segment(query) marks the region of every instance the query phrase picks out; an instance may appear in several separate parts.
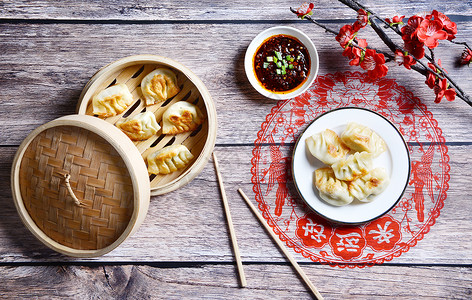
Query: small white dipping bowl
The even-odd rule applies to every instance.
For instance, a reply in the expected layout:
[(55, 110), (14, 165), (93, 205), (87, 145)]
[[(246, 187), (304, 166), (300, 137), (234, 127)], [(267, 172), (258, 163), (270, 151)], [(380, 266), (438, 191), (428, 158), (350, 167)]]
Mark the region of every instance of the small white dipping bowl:
[[(297, 96), (305, 92), (310, 87), (317, 75), (319, 66), (318, 54), (315, 46), (308, 36), (301, 31), (292, 27), (284, 26), (277, 26), (265, 30), (258, 34), (252, 41), (248, 47), (245, 56), (244, 65), (246, 74), (251, 85), (262, 95), (272, 99), (281, 100), (289, 99)], [(308, 76), (304, 83), (294, 90), (290, 90), (286, 92), (275, 92), (265, 89), (256, 77), (254, 69), (254, 57), (256, 52), (265, 41), (271, 37), (277, 35), (285, 35), (293, 37), (297, 39), (307, 48), (310, 56), (310, 68)]]

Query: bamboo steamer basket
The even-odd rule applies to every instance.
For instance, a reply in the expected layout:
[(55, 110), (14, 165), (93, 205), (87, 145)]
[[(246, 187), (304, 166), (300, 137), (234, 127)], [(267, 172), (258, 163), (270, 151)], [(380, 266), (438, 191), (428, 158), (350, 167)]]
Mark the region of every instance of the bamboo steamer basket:
[[(123, 58), (104, 67), (95, 74), (85, 86), (79, 99), (77, 110), (78, 114), (93, 116), (92, 99), (97, 93), (114, 84), (125, 83), (128, 87), (133, 96), (134, 101), (125, 111), (118, 115), (104, 119), (107, 123), (114, 124), (121, 119), (135, 115), (145, 110), (152, 111), (155, 115), (158, 123), (160, 123), (164, 111), (173, 104), (179, 101), (187, 101), (198, 106), (206, 118), (204, 123), (194, 131), (175, 135), (165, 135), (159, 130), (156, 135), (144, 141), (134, 142), (136, 147), (142, 155), (143, 160), (146, 160), (147, 155), (166, 146), (174, 144), (184, 144), (195, 157), (186, 168), (174, 172), (166, 175), (150, 175), (149, 178), (152, 196), (159, 195), (173, 191), (185, 185), (195, 178), (203, 169), (210, 157), (215, 144), (217, 128), (216, 110), (210, 94), (202, 81), (185, 66), (175, 61), (165, 57), (154, 55), (138, 55)], [(140, 86), (142, 79), (153, 70), (160, 67), (169, 68), (176, 73), (179, 86), (181, 90), (176, 96), (165, 101), (146, 107)]]
[(136, 231), (146, 216), (150, 199), (150, 184), (148, 180), (147, 168), (134, 144), (116, 127), (100, 119), (83, 115), (71, 115), (54, 120), (35, 129), (20, 145), (13, 162), (11, 180), (13, 199), (20, 216), (27, 228), (43, 243), (57, 252), (76, 257), (96, 257), (107, 253), (115, 248)]

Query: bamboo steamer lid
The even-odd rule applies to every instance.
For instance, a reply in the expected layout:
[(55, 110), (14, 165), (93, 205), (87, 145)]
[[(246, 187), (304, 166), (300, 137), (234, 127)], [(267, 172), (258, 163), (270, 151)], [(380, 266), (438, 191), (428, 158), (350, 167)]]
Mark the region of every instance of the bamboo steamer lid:
[[(168, 193), (182, 187), (191, 181), (201, 172), (211, 156), (216, 141), (217, 127), (216, 109), (209, 92), (201, 80), (190, 70), (180, 63), (169, 58), (156, 55), (136, 55), (120, 59), (100, 69), (85, 86), (79, 98), (77, 109), (77, 114), (89, 115), (93, 116), (92, 100), (95, 95), (111, 85), (122, 83), (126, 84), (133, 96), (133, 103), (124, 111), (118, 115), (102, 119), (111, 124), (115, 124), (126, 117), (133, 116), (143, 111), (150, 111), (154, 113), (159, 124), (163, 114), (172, 104), (181, 101), (185, 101), (196, 104), (205, 116), (205, 121), (195, 131), (172, 135), (162, 134), (161, 130), (155, 135), (147, 140), (134, 142), (142, 156), (143, 160), (151, 153), (169, 145), (183, 144), (188, 148), (195, 158), (184, 168), (166, 175), (151, 175), (149, 179), (152, 196)], [(157, 68), (167, 68), (176, 73), (180, 92), (175, 96), (165, 101), (149, 106), (145, 105), (140, 85), (142, 78)]]
[(100, 119), (84, 115), (71, 115), (54, 120), (35, 129), (23, 142), (17, 152), (13, 162), (11, 181), (13, 198), (21, 219), (29, 230), (43, 243), (57, 252), (76, 257), (94, 257), (102, 255), (114, 249), (136, 231), (146, 216), (150, 199), (150, 185), (146, 166), (134, 144), (116, 127)]

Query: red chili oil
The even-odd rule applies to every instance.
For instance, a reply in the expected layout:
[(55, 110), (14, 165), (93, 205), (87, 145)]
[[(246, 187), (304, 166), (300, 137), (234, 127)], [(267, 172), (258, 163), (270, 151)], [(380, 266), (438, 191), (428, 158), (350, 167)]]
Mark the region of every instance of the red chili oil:
[[(257, 51), (253, 60), (256, 77), (263, 87), (270, 91), (278, 93), (286, 93), (297, 88), (305, 82), (309, 75), (311, 62), (308, 50), (299, 40), (291, 36), (281, 34), (270, 37), (264, 41)], [(287, 66), (284, 73), (276, 63), (267, 61), (267, 57), (277, 57), (276, 52), (280, 53)], [(287, 56), (294, 61), (286, 60)]]

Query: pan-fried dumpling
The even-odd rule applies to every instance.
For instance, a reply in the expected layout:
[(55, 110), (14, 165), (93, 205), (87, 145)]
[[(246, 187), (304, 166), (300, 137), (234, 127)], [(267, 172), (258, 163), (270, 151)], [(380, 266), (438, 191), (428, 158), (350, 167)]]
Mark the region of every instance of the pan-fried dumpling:
[(355, 151), (361, 152), (366, 151), (372, 153), (376, 157), (383, 153), (387, 148), (385, 141), (376, 133), (366, 126), (354, 122), (350, 122), (345, 130), (341, 136), (342, 141), (350, 148)]
[(372, 195), (377, 195), (384, 191), (390, 182), (388, 174), (384, 168), (376, 168), (371, 171), (365, 175), (349, 183), (349, 191), (351, 195), (360, 201), (365, 202), (371, 202), (373, 199)]
[(148, 173), (153, 174), (168, 174), (172, 172), (176, 171), (185, 167), (194, 157), (187, 147), (179, 144), (180, 145), (175, 145), (167, 146), (157, 151), (152, 153), (147, 156), (148, 168)]
[(180, 88), (178, 87), (176, 74), (169, 69), (165, 68), (158, 68), (147, 75), (142, 79), (141, 84), (141, 89), (147, 105), (151, 105), (159, 102), (164, 101), (174, 96), (180, 92)]
[(332, 205), (337, 206), (343, 206), (348, 204), (353, 201), (353, 196), (349, 192), (347, 183), (336, 178), (333, 171), (330, 167), (325, 167), (316, 170), (315, 173), (314, 183), (319, 192), (320, 197), (326, 202)]
[(179, 101), (170, 106), (164, 113), (162, 118), (163, 120), (162, 128), (163, 128), (162, 132), (165, 134), (176, 134), (195, 130), (204, 120), (203, 115), (200, 110), (197, 106), (185, 101)]
[(136, 141), (145, 140), (156, 134), (159, 129), (161, 128), (157, 122), (154, 113), (147, 111), (125, 119), (117, 122), (116, 125), (119, 128), (132, 140)]
[(331, 166), (337, 179), (348, 181), (352, 181), (359, 177), (364, 175), (373, 169), (373, 155), (368, 152), (357, 152), (335, 163)]
[(92, 103), (93, 107), (93, 114), (104, 118), (114, 116), (124, 111), (133, 101), (133, 97), (128, 88), (126, 84), (117, 84), (107, 88), (99, 93), (93, 97)]
[(324, 163), (330, 165), (344, 158), (350, 149), (345, 145), (343, 143), (336, 133), (330, 129), (326, 129), (325, 131), (315, 134), (311, 136), (306, 139), (306, 144), (311, 154), (318, 159)]

